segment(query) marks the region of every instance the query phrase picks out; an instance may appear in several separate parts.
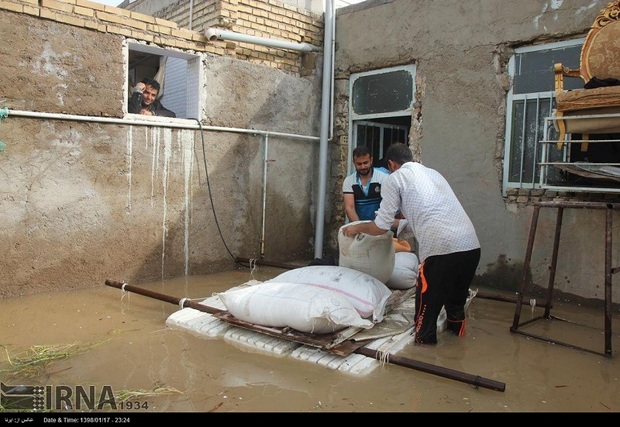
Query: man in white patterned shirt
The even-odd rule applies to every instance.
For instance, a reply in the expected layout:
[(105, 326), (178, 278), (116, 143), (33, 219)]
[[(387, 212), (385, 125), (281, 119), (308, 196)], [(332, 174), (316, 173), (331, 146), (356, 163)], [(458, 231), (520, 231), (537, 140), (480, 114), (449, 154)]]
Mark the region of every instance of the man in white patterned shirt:
[(412, 151), (405, 144), (396, 143), (389, 146), (385, 156), (391, 174), (382, 183), (382, 201), (376, 219), (371, 222), (350, 225), (342, 229), (345, 236), (354, 236), (359, 233), (379, 235), (393, 227), (395, 214), (400, 210), (414, 234), (419, 246), (418, 255), (421, 263), (417, 281), (415, 316), (415, 342), (419, 344), (437, 344), (437, 321), (441, 308), (445, 306), (447, 314), (447, 329), (460, 336), (465, 335), (465, 304), (480, 258), (480, 245), (474, 226), (448, 183), (440, 173), (413, 161)]

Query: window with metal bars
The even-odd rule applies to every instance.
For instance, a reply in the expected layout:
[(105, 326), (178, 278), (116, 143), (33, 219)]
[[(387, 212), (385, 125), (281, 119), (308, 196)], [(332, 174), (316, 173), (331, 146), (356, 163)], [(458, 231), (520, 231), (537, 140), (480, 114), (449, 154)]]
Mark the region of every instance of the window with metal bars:
[[(545, 118), (550, 117), (555, 106), (554, 89), (554, 74), (553, 67), (555, 63), (561, 63), (571, 68), (578, 68), (581, 49), (584, 39), (580, 39), (551, 43), (515, 49), (515, 53), (509, 63), (509, 72), (512, 83), (507, 99), (503, 186), (503, 194), (509, 188), (541, 188), (540, 164), (543, 147), (540, 141), (546, 138), (558, 138), (555, 130), (545, 126)], [(547, 168), (545, 180), (554, 182), (563, 180), (562, 172)], [(566, 79), (564, 88), (571, 89), (582, 88), (584, 83), (578, 79)], [(565, 158), (566, 152), (549, 150), (547, 161), (556, 161)]]
[[(387, 166), (381, 162), (387, 149), (391, 143), (398, 142), (408, 144), (409, 132), (415, 97), (415, 65), (406, 65), (351, 74), (350, 85), (350, 123), (349, 152), (359, 145), (367, 145), (372, 154), (374, 166)], [(350, 157), (348, 170), (350, 174), (354, 169), (352, 161)]]

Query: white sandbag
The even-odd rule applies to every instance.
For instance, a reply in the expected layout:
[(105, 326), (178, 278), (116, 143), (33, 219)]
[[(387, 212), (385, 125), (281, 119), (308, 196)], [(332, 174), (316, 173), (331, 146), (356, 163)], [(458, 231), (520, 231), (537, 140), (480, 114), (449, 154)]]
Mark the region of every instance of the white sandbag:
[(419, 260), (416, 254), (412, 252), (399, 252), (395, 254), (395, 260), (393, 272), (388, 282), (386, 283), (389, 288), (401, 290), (412, 288), (415, 284), (418, 276), (419, 264)]
[[(390, 231), (378, 236), (371, 236), (364, 233), (360, 233), (353, 237), (344, 236), (342, 229), (344, 226), (340, 228), (338, 236), (339, 250), (339, 266), (351, 268), (368, 274), (376, 278), (385, 284), (390, 278), (392, 274), (394, 266), (395, 254), (393, 243), (393, 235)], [(357, 221), (350, 224), (355, 224), (368, 221)]]
[(372, 316), (373, 322), (380, 322), (384, 317), (387, 300), (391, 294), (390, 289), (376, 278), (368, 274), (347, 267), (337, 266), (321, 266), (317, 265), (298, 268), (287, 271), (273, 278), (268, 282), (285, 282), (303, 284), (337, 292), (348, 299), (363, 319)]
[(368, 329), (374, 325), (370, 320), (362, 319), (357, 311), (349, 301), (339, 293), (311, 286), (301, 284), (281, 282), (258, 282), (254, 281), (246, 286), (238, 287), (218, 294), (220, 299), (230, 313), (238, 319), (259, 325), (275, 327), (290, 327), (302, 332), (319, 334), (336, 332), (347, 327), (352, 326)]

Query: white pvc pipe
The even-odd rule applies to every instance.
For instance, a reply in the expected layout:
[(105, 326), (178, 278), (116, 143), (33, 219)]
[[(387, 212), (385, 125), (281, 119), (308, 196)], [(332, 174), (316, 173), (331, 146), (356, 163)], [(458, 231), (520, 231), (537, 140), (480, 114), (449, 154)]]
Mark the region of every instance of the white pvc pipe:
[(211, 27), (204, 31), (205, 37), (210, 41), (222, 40), (226, 41), (227, 40), (249, 43), (272, 47), (287, 49), (297, 51), (303, 51), (308, 52), (321, 50), (318, 47), (307, 43), (298, 43), (260, 37), (237, 33), (230, 31), (212, 27)]
[(326, 197), (328, 137), (330, 122), (330, 109), (331, 73), (332, 63), (331, 48), (333, 36), (333, 27), (332, 23), (335, 10), (333, 0), (326, 0), (325, 15), (325, 25), (324, 48), (322, 97), (321, 114), (320, 144), (319, 161), (319, 178), (315, 238), (315, 258), (322, 258), (323, 251), (324, 229)]
[(286, 138), (310, 140), (315, 141), (319, 141), (319, 137), (268, 131), (261, 130), (212, 126), (201, 126), (195, 123), (195, 119), (181, 119), (187, 123), (182, 123), (180, 119), (175, 119), (171, 120), (162, 118), (157, 120), (114, 118), (94, 116), (89, 116), (62, 114), (16, 110), (9, 110), (8, 116), (14, 116), (38, 118), (64, 120), (94, 122), (140, 126), (149, 126), (174, 128), (203, 130), (262, 135), (268, 135)]

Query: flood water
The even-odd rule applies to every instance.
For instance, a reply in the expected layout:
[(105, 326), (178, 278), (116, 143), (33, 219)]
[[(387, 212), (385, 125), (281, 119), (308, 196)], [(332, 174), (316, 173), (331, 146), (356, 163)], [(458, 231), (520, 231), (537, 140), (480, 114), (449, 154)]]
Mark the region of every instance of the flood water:
[[(0, 379), (4, 385), (45, 385), (50, 396), (62, 384), (75, 392), (79, 387), (112, 390), (115, 395), (129, 394), (133, 397), (119, 403), (116, 411), (189, 413), (204, 412), (620, 412), (620, 392), (619, 333), (613, 331), (611, 357), (530, 338), (510, 331), (515, 312), (515, 303), (475, 297), (470, 304), (466, 336), (461, 338), (446, 332), (439, 334), (439, 344), (433, 347), (406, 345), (396, 356), (478, 376), (505, 384), (505, 391), (479, 387), (457, 380), (386, 362), (362, 375), (336, 371), (312, 362), (271, 354), (221, 338), (207, 338), (166, 326), (166, 318), (181, 308), (174, 304), (104, 285), (107, 279), (122, 280), (111, 276), (93, 289), (21, 297), (0, 300), (0, 343), (4, 354), (0, 358)], [(604, 310), (554, 302), (552, 315), (574, 320), (577, 324), (548, 320), (533, 323), (532, 331), (599, 352), (604, 352)], [(255, 270), (241, 269), (229, 272), (135, 285), (155, 292), (180, 298), (204, 298), (254, 279), (267, 280), (286, 270), (259, 265)], [(18, 373), (10, 364), (25, 358), (30, 349), (67, 345), (67, 357)], [(526, 306), (521, 313), (521, 322), (541, 313), (541, 308)], [(61, 411), (93, 411), (88, 409), (64, 406)], [(618, 312), (614, 312), (612, 323), (617, 330), (620, 326)], [(111, 412), (109, 404), (102, 410)]]

